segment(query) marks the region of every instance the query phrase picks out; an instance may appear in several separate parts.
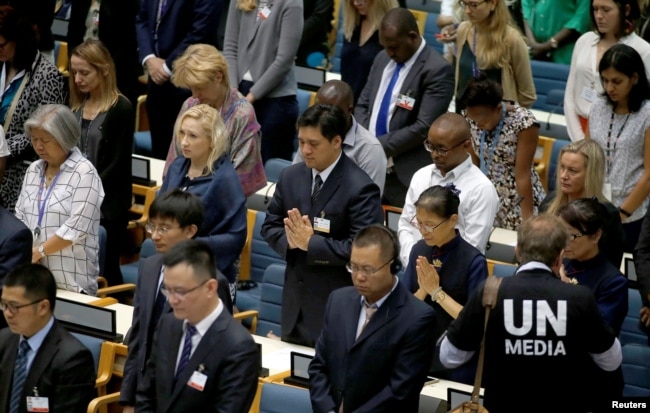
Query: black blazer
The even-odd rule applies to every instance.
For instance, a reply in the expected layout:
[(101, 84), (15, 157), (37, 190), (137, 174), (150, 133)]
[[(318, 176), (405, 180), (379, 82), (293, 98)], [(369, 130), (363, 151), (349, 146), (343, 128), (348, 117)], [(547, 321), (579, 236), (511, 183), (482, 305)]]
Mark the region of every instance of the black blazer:
[(0, 205), (0, 290), (1, 290), (5, 276), (12, 270), (22, 264), (31, 263), (32, 251), (32, 245), (33, 239), (31, 230), (29, 229), (8, 210)]
[[(397, 106), (389, 122), (390, 132), (378, 138), (384, 149), (387, 157), (393, 156), (395, 172), (401, 183), (407, 188), (413, 175), (420, 168), (431, 164), (431, 158), (422, 145), (427, 136), (429, 127), (438, 117), (447, 111), (454, 93), (454, 75), (451, 65), (436, 51), (427, 44), (416, 60), (402, 85), (400, 93), (416, 99), (412, 111)], [(363, 126), (368, 128), (374, 104), (384, 69), (391, 60), (385, 51), (381, 51), (374, 60), (368, 79), (356, 105), (354, 113), (356, 120)]]
[[(350, 276), (345, 267), (349, 260), (352, 240), (359, 230), (371, 224), (383, 223), (383, 212), (378, 188), (365, 172), (343, 153), (325, 182), (315, 204), (311, 204), (312, 170), (302, 162), (285, 168), (280, 176), (261, 231), (262, 235), (272, 248), (287, 261), (282, 302), (282, 335), (287, 336), (297, 323), (298, 315), (302, 312), (304, 322), (314, 343), (320, 334), (325, 306), (328, 296), (333, 290), (352, 284)], [(308, 215), (313, 226), (314, 217), (321, 217), (330, 220), (330, 233), (318, 232), (310, 239), (308, 251), (289, 249), (283, 222), (289, 209), (298, 208), (303, 215)]]
[(343, 399), (344, 412), (401, 413), (417, 413), (420, 394), (433, 354), (432, 349), (435, 345), (434, 328), (435, 324), (434, 311), (427, 305), (410, 294), (399, 282), (395, 289), (377, 311), (357, 339), (355, 339), (361, 307), (361, 298), (354, 287), (339, 289), (331, 294), (326, 309), (323, 331), (317, 343), (315, 356), (309, 367), (310, 383), (310, 395), (314, 411), (320, 413), (338, 411)]
[[(26, 397), (33, 396), (33, 389), (37, 388), (39, 396), (48, 398), (50, 412), (57, 413), (83, 413), (87, 411), (88, 404), (95, 396), (94, 388), (96, 379), (96, 373), (92, 356), (89, 350), (55, 320), (52, 328), (46, 336), (33, 361), (26, 380), (20, 406), (19, 413), (26, 413)], [(11, 391), (13, 372), (18, 349), (20, 336), (11, 332), (8, 327), (0, 332), (0, 412), (8, 412)]]

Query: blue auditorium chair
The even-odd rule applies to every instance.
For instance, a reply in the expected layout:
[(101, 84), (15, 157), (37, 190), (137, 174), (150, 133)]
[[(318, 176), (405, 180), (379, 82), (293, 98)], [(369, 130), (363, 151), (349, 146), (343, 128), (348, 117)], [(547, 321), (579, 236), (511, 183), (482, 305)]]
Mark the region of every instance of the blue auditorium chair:
[(308, 390), (282, 384), (270, 383), (263, 383), (260, 401), (259, 413), (313, 413)]

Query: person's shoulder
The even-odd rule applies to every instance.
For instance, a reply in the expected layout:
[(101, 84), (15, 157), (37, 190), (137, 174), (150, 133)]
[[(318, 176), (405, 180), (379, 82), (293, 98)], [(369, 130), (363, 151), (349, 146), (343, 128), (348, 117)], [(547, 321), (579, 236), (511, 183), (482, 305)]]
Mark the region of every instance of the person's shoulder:
[(355, 145), (370, 147), (379, 147), (383, 150), (381, 143), (376, 137), (371, 134), (367, 128), (357, 122), (356, 124), (355, 139)]
[(119, 94), (116, 100), (114, 105), (114, 109), (120, 112), (128, 112), (132, 113), (133, 109), (133, 105), (131, 101), (123, 95)]
[(7, 346), (12, 340), (17, 340), (18, 336), (11, 331), (9, 327), (4, 327), (6, 328), (0, 329), (0, 348)]

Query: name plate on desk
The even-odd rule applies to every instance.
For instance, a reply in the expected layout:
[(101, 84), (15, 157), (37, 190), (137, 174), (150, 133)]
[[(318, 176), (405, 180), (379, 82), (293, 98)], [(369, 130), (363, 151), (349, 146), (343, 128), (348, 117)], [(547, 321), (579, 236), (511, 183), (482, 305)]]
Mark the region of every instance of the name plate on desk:
[(517, 232), (500, 228), (494, 228), (490, 236), (485, 255), (489, 259), (509, 263), (516, 263), (516, 259), (514, 250), (517, 242)]

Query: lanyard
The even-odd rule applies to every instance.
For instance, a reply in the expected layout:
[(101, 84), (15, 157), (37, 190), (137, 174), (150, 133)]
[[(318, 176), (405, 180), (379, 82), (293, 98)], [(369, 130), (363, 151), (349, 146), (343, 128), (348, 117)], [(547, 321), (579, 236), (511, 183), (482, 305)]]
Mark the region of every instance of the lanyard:
[[(619, 139), (624, 128), (625, 127), (630, 115), (630, 113), (627, 114), (623, 123), (612, 145), (611, 142), (611, 136), (614, 122), (615, 112), (612, 110), (607, 138), (606, 155), (606, 175), (608, 178), (611, 171), (612, 165), (612, 152), (616, 150), (616, 146)], [(610, 150), (610, 145), (612, 146)]]
[(489, 154), (488, 158), (485, 158), (484, 153), (486, 144), (485, 142), (487, 134), (487, 130), (483, 130), (481, 136), (481, 140), (479, 149), (480, 163), (480, 168), (483, 173), (488, 176), (490, 170), (490, 166), (493, 159), (495, 150), (499, 142), (499, 140), (502, 129), (506, 115), (506, 105), (503, 101), (501, 104), (502, 108), (502, 114), (496, 129), (491, 147), (489, 149)]
[(480, 74), (480, 70), (478, 69), (477, 58), (477, 34), (476, 36), (477, 31), (476, 27), (474, 27), (473, 40), (473, 49), (474, 59), (472, 63), (472, 74), (475, 78), (479, 76)]
[(61, 170), (59, 170), (53, 179), (48, 189), (45, 197), (41, 203), (42, 194), (45, 184), (45, 169), (44, 169), (39, 186), (38, 196), (37, 200), (38, 208), (38, 221), (37, 226), (34, 231), (34, 234), (38, 237), (40, 234), (40, 230), (45, 210), (45, 207), (53, 189), (61, 173)]

